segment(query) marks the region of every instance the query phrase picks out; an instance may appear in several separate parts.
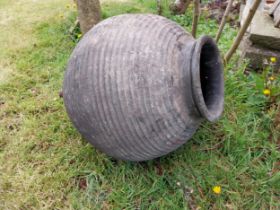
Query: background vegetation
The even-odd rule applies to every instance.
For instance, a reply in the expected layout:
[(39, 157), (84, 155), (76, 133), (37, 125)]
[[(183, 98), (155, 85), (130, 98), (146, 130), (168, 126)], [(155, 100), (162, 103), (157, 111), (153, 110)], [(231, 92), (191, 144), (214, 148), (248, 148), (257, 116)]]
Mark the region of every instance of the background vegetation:
[[(262, 75), (245, 71), (246, 63), (237, 66), (237, 57), (234, 58), (225, 70), (226, 92), (225, 112), (223, 118), (215, 124), (204, 123), (192, 139), (177, 151), (159, 159), (142, 163), (133, 163), (114, 160), (96, 150), (84, 140), (74, 128), (67, 117), (62, 100), (59, 96), (66, 64), (70, 54), (80, 37), (78, 29), (72, 35), (68, 32), (76, 18), (76, 9), (70, 0), (0, 0), (0, 209), (146, 209), (280, 209), (280, 137), (279, 133), (280, 117), (277, 113), (277, 99), (263, 95), (263, 80)], [(156, 13), (156, 0), (125, 0), (111, 1), (107, 0), (102, 2), (103, 18), (123, 13)], [(198, 34), (208, 34), (214, 37), (218, 27), (215, 21), (207, 18), (207, 11), (204, 11), (198, 26)], [(190, 9), (186, 15), (172, 16), (167, 9), (168, 1), (164, 0), (164, 14), (190, 31), (192, 18)], [(238, 30), (227, 25), (219, 44), (222, 53), (229, 48)], [(215, 194), (211, 189), (215, 186), (221, 186), (221, 194)], [(279, 77), (275, 75), (275, 84), (279, 84)]]

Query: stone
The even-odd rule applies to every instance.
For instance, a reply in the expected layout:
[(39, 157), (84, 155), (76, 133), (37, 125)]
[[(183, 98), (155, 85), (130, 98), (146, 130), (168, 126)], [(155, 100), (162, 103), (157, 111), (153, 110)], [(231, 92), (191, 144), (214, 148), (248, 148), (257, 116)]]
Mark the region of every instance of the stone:
[(274, 26), (280, 28), (280, 0), (277, 0), (273, 5), (269, 12), (269, 13), (274, 19)]
[[(254, 2), (254, 0), (249, 0), (245, 3), (247, 4), (241, 4), (240, 11), (240, 25), (242, 26), (245, 20), (249, 13), (249, 11), (252, 6)], [(257, 11), (261, 12), (264, 11), (264, 1), (261, 1), (261, 2), (257, 10)]]
[(271, 57), (276, 57), (277, 61), (275, 65), (276, 70), (280, 69), (280, 51), (267, 49), (267, 48), (254, 44), (250, 41), (248, 35), (246, 38), (245, 36), (240, 46), (240, 50), (242, 51), (241, 58), (242, 60), (247, 59), (249, 60), (249, 65), (248, 67), (253, 69), (256, 70), (262, 70), (264, 65), (264, 61), (267, 60), (269, 61)]
[(280, 50), (280, 29), (275, 27), (274, 28), (274, 23), (272, 18), (270, 17), (268, 13), (257, 11), (254, 18), (253, 19), (248, 32), (249, 32), (249, 38), (253, 43), (267, 48), (270, 49)]
[(276, 0), (272, 6), (269, 11), (269, 15), (273, 16), (273, 14), (277, 8), (280, 4), (280, 0), (277, 0), (277, 2)]
[(276, 27), (280, 28), (280, 17), (279, 15), (277, 19), (275, 19), (275, 27)]

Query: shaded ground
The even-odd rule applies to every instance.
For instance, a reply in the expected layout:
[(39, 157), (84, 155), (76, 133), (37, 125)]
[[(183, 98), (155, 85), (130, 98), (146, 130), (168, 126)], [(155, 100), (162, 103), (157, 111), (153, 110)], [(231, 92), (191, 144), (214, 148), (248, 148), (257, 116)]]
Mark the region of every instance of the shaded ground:
[[(156, 160), (143, 163), (131, 163), (112, 160), (85, 142), (71, 124), (65, 112), (62, 99), (58, 97), (67, 60), (77, 41), (67, 32), (75, 21), (76, 13), (71, 1), (65, 0), (0, 0), (0, 209), (150, 209), (221, 209), (279, 209), (280, 177), (279, 131), (273, 125), (276, 107), (267, 108), (268, 99), (256, 87), (254, 77), (243, 75), (244, 67), (235, 68), (235, 60), (230, 64), (225, 75), (226, 79), (226, 104), (224, 117), (216, 124), (203, 124), (194, 137), (183, 147), (169, 155)], [(156, 12), (155, 1), (128, 0), (119, 2), (107, 1), (103, 2), (103, 18), (126, 12)], [(199, 26), (199, 34), (205, 33), (213, 36), (217, 30), (216, 22), (202, 17)], [(226, 26), (219, 48), (223, 51), (229, 47), (236, 33), (236, 29)], [(191, 16), (190, 12), (183, 16), (171, 16), (166, 11), (164, 14), (188, 29), (191, 27)], [(220, 185), (223, 192), (216, 196), (212, 191), (213, 185)]]

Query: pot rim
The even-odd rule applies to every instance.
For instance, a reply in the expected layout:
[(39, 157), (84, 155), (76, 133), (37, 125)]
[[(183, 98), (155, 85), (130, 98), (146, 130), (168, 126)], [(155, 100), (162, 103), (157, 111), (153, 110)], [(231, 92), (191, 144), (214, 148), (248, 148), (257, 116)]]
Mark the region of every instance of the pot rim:
[(223, 65), (220, 56), (219, 50), (214, 40), (210, 37), (205, 35), (196, 40), (192, 55), (191, 62), (191, 71), (192, 89), (194, 101), (198, 110), (202, 117), (206, 118), (210, 122), (216, 121), (222, 115), (224, 104), (224, 88), (223, 69)]

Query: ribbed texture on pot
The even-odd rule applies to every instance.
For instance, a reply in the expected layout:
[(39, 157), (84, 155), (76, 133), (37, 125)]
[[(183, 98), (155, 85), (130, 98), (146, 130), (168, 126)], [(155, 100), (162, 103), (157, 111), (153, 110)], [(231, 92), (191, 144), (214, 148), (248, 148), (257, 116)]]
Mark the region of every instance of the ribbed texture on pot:
[(191, 89), (189, 69), (185, 64), (184, 49), (187, 43), (193, 43), (194, 39), (182, 28), (175, 23), (163, 17), (152, 15), (122, 15), (107, 19), (96, 26), (85, 35), (75, 49), (70, 59), (65, 77), (63, 92), (66, 109), (74, 125), (84, 137), (96, 147), (109, 155), (119, 159), (138, 161), (147, 160), (164, 155), (176, 149), (192, 136), (200, 122), (193, 113), (193, 103), (191, 95)]

